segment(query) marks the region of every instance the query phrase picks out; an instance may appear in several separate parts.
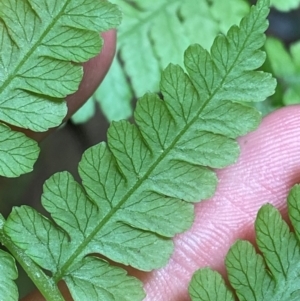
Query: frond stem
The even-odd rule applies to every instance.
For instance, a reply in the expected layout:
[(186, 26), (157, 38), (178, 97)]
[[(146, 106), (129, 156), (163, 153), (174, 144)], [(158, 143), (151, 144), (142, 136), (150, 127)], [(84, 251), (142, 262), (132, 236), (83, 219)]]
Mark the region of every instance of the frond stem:
[(30, 257), (25, 254), (24, 250), (16, 246), (11, 240), (4, 232), (3, 228), (5, 220), (1, 214), (0, 217), (0, 243), (8, 249), (9, 251), (22, 267), (26, 273), (33, 282), (37, 288), (47, 301), (65, 301), (65, 300), (53, 278), (48, 277), (43, 271)]

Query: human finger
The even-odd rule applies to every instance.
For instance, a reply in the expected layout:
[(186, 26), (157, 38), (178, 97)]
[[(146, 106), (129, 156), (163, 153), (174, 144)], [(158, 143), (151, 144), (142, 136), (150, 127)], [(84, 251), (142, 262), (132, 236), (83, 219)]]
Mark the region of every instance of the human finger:
[[(253, 224), (258, 210), (265, 203), (271, 203), (281, 210), (286, 215), (286, 198), (289, 190), (295, 183), (299, 182), (300, 160), (299, 152), (300, 146), (300, 106), (293, 106), (284, 108), (273, 113), (266, 117), (257, 131), (251, 133), (239, 139), (241, 154), (237, 163), (225, 169), (218, 171), (219, 184), (214, 197), (195, 206), (195, 220), (191, 229), (175, 238), (175, 251), (167, 266), (163, 268), (150, 273), (130, 271), (136, 276), (143, 280), (147, 296), (144, 301), (190, 301), (187, 291), (188, 285), (194, 271), (202, 267), (209, 266), (224, 274), (224, 259), (227, 252), (236, 239), (249, 239), (253, 241), (254, 233)], [(22, 301), (40, 301), (44, 300), (39, 293), (35, 293)], [(66, 300), (71, 301), (70, 295)], [(66, 295), (67, 289), (63, 288)]]
[(218, 172), (219, 182), (215, 196), (211, 199), (200, 203), (195, 207), (196, 215), (195, 220), (191, 229), (183, 234), (177, 236), (175, 240), (175, 251), (171, 259), (166, 267), (148, 274), (141, 273), (137, 274), (144, 280), (147, 296), (144, 301), (189, 301), (187, 289), (193, 272), (202, 267), (209, 266), (224, 274), (225, 270), (224, 263), (224, 258), (230, 247), (237, 239), (249, 239), (253, 242), (254, 234), (254, 229), (253, 225), (257, 212), (262, 205), (268, 202), (280, 209), (282, 213), (286, 216), (286, 198), (289, 190), (295, 183), (299, 182), (300, 160), (299, 152), (300, 146), (300, 106), (293, 106), (276, 111), (265, 118), (257, 131), (251, 133), (240, 139), (241, 154), (237, 163)]
[[(86, 101), (94, 92), (97, 88), (104, 78), (108, 71), (112, 61), (115, 53), (116, 43), (116, 30), (111, 30), (102, 34), (104, 42), (103, 47), (100, 54), (83, 64), (84, 75), (78, 90), (74, 94), (67, 96), (66, 100), (68, 107), (68, 111), (67, 115), (64, 120), (65, 121), (69, 119)], [(46, 137), (53, 129), (46, 132), (39, 133), (14, 127), (16, 129), (26, 133), (30, 137), (38, 141), (39, 141)]]

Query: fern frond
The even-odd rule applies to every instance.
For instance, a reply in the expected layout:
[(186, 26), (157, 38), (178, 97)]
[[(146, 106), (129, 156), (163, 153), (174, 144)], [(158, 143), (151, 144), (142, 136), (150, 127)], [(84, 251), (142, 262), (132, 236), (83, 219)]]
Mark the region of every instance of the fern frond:
[(23, 1), (15, 0), (1, 0), (0, 5), (0, 44), (1, 48), (0, 59), (0, 120), (16, 126), (37, 131), (44, 131), (51, 127), (58, 126), (62, 121), (67, 111), (67, 106), (62, 100), (68, 95), (77, 90), (83, 74), (82, 67), (77, 64), (70, 63), (82, 63), (95, 56), (100, 52), (102, 42), (99, 33), (115, 26), (119, 23), (119, 11), (115, 6), (106, 1), (78, 0), (79, 1), (63, 0), (58, 1), (34, 0)]
[[(210, 48), (214, 38), (219, 32), (226, 33), (232, 24), (237, 24), (249, 10), (249, 4), (244, 0), (232, 0), (228, 1), (218, 0), (209, 1), (187, 0), (183, 1), (179, 0), (134, 1), (115, 0), (111, 1), (121, 7), (124, 17), (121, 25), (118, 29), (118, 43), (117, 56), (109, 73), (95, 93), (93, 97), (100, 105), (102, 110), (109, 121), (125, 119), (132, 115), (131, 98), (139, 97), (148, 91), (159, 92), (159, 77), (161, 72), (169, 63), (178, 64), (183, 67), (182, 53), (190, 44), (199, 43), (206, 49)], [(82, 119), (87, 118), (84, 112), (80, 112)]]
[[(1, 269), (0, 278), (0, 300), (11, 301), (17, 301), (19, 296), (17, 287), (14, 281), (15, 280), (16, 280), (18, 276), (18, 272), (15, 263), (15, 259), (11, 255), (4, 251), (0, 249), (0, 265)], [(5, 221), (2, 215), (0, 213), (0, 238), (1, 238), (3, 227)]]
[(18, 274), (14, 259), (11, 255), (6, 252), (2, 250), (0, 250), (0, 264), (1, 268), (0, 281), (0, 300), (11, 301), (17, 301), (18, 299), (18, 290), (16, 285), (14, 281), (17, 278)]
[[(79, 166), (79, 172), (82, 179), (81, 187), (68, 172), (56, 173), (45, 183), (42, 203), (58, 226), (29, 207), (14, 208), (3, 229), (14, 243), (43, 268), (51, 271), (55, 281), (65, 279), (75, 300), (82, 300), (81, 290), (84, 291), (86, 301), (100, 296), (105, 300), (112, 300), (110, 286), (98, 286), (90, 280), (89, 284), (94, 290), (84, 290), (83, 283), (100, 275), (89, 267), (99, 264), (104, 284), (109, 274), (121, 274), (116, 278), (123, 291), (123, 300), (141, 300), (144, 294), (136, 279), (126, 277), (114, 268), (106, 264), (100, 259), (85, 257), (90, 254), (98, 253), (114, 261), (146, 271), (161, 267), (168, 261), (173, 249), (172, 237), (190, 227), (193, 221), (193, 207), (191, 203), (211, 197), (218, 181), (212, 168), (221, 168), (236, 161), (239, 153), (239, 148), (235, 138), (257, 128), (261, 115), (254, 109), (239, 102), (246, 101), (260, 101), (273, 93), (276, 83), (269, 74), (253, 71), (263, 63), (265, 56), (259, 49), (264, 44), (264, 32), (267, 27), (268, 1), (260, 0), (238, 27), (232, 27), (226, 36), (216, 37), (210, 54), (198, 45), (191, 46), (185, 53), (185, 65), (189, 75), (179, 65), (169, 65), (162, 74), (161, 85), (163, 100), (155, 94), (148, 93), (139, 100), (135, 113), (136, 126), (126, 121), (113, 122), (108, 131), (108, 143), (101, 143), (85, 151)], [(135, 287), (134, 294), (125, 299), (128, 288)], [(84, 281), (79, 281), (79, 269), (83, 274)]]
[(8, 126), (0, 123), (0, 175), (8, 177), (16, 177), (24, 173), (31, 171), (35, 162), (36, 162), (39, 152), (39, 148), (37, 142), (29, 138), (22, 133), (11, 130)]
[(232, 291), (228, 289), (226, 285), (224, 280), (220, 274), (214, 271), (209, 268), (204, 268), (195, 272), (191, 280), (189, 287), (189, 294), (192, 301), (235, 301), (235, 299)]
[[(236, 293), (239, 301), (254, 301), (258, 300), (265, 301), (294, 301), (299, 300), (300, 294), (300, 239), (300, 222), (300, 186), (296, 185), (291, 190), (288, 197), (288, 206), (289, 216), (296, 233), (291, 232), (288, 225), (282, 218), (278, 210), (269, 204), (265, 205), (259, 210), (255, 223), (256, 241), (259, 249), (262, 255), (257, 253), (254, 246), (250, 242), (240, 240), (235, 243), (228, 252), (225, 262), (230, 284)], [(206, 268), (197, 271), (194, 275), (189, 288), (190, 295), (193, 301), (229, 301), (234, 300), (232, 291), (226, 287), (221, 275), (216, 272)], [(218, 294), (215, 293), (217, 288)]]
[(278, 90), (282, 93), (280, 99), (282, 103), (277, 104), (282, 106), (287, 105), (295, 104), (299, 103), (300, 91), (300, 41), (294, 43), (290, 45), (289, 49), (288, 51), (282, 42), (274, 38), (269, 37), (266, 42), (265, 46), (266, 52), (268, 56), (270, 65), (273, 73), (279, 80)]
[[(12, 0), (2, 0), (0, 6), (0, 121), (23, 128), (30, 129), (34, 131), (45, 131), (51, 127), (60, 125), (67, 112), (67, 107), (64, 98), (77, 90), (83, 74), (82, 67), (78, 64), (86, 61), (99, 53), (102, 46), (102, 40), (98, 33), (118, 25), (120, 13), (116, 6), (106, 1), (80, 0), (76, 1), (66, 0), (62, 1), (30, 0), (26, 1)], [(26, 136), (11, 130), (4, 124), (0, 124), (0, 150), (1, 154), (0, 167), (0, 176), (15, 177), (31, 171), (39, 153), (39, 149), (36, 143)]]

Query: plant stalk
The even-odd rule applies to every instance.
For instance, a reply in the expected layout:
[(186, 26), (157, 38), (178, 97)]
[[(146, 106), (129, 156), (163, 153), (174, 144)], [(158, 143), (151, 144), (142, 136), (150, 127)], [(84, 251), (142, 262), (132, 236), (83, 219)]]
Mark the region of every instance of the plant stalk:
[(24, 251), (15, 245), (8, 236), (4, 233), (3, 229), (5, 221), (4, 217), (0, 213), (0, 241), (2, 245), (6, 247), (22, 267), (26, 273), (33, 282), (37, 288), (47, 301), (65, 301), (65, 300), (60, 291), (57, 285), (54, 280), (46, 275), (39, 266), (26, 255)]

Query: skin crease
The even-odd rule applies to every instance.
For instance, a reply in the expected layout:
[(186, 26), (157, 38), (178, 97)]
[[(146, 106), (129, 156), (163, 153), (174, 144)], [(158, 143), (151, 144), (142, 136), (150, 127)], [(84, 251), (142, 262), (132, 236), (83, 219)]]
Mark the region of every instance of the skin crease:
[[(258, 130), (239, 139), (241, 154), (237, 163), (218, 172), (219, 183), (215, 196), (211, 199), (197, 204), (195, 208), (196, 215), (194, 223), (191, 229), (175, 238), (175, 251), (167, 266), (151, 273), (145, 273), (129, 270), (130, 274), (137, 276), (144, 282), (147, 295), (144, 301), (190, 301), (187, 292), (188, 283), (194, 271), (201, 267), (209, 266), (225, 275), (224, 258), (231, 244), (237, 239), (249, 239), (254, 242), (253, 224), (258, 209), (267, 202), (271, 203), (280, 209), (286, 218), (286, 199), (289, 189), (296, 183), (300, 182), (300, 158), (299, 154), (300, 144), (300, 106), (291, 106), (276, 111), (264, 118)], [(106, 44), (100, 56), (85, 65), (86, 76), (79, 92), (69, 98), (70, 114), (80, 106), (82, 99), (88, 97), (104, 76), (109, 65), (114, 51), (115, 36), (114, 32), (104, 34)], [(26, 301), (40, 301), (44, 300), (40, 293), (34, 292), (21, 300)], [(95, 80), (95, 64), (100, 64), (106, 70)], [(65, 285), (60, 282), (60, 287), (67, 301), (72, 300)], [(39, 140), (42, 136), (36, 136)]]

